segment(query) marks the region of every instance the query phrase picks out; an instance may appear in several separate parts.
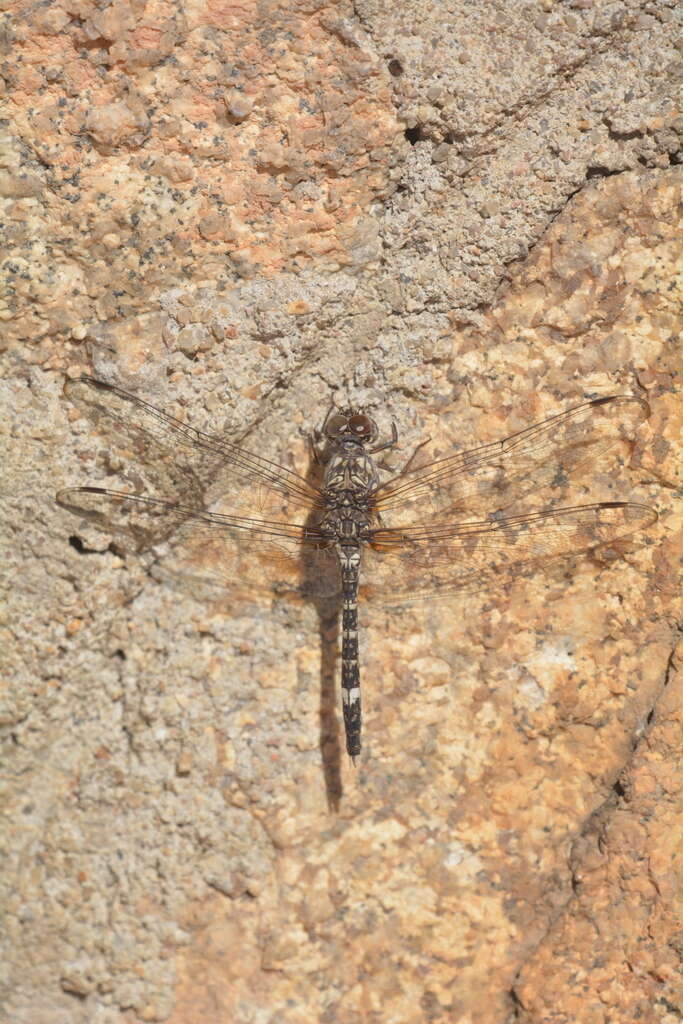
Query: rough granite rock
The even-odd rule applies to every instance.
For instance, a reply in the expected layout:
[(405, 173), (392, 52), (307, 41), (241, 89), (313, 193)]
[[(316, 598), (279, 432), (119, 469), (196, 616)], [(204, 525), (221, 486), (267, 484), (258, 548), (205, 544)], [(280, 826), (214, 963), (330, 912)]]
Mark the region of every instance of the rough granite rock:
[[(37, 6), (16, 2), (4, 10), (0, 138), (2, 425), (4, 763), (2, 1019), (15, 1024), (247, 1023), (673, 1024), (683, 1018), (681, 861), (683, 689), (676, 646), (680, 621), (681, 324), (680, 5), (664, 0), (554, 0), (297, 2), (178, 4), (61, 1)], [(426, 437), (434, 454), (496, 439), (591, 397), (623, 392), (646, 397), (652, 413), (628, 445), (573, 483), (577, 500), (636, 500), (657, 507), (659, 522), (628, 546), (457, 601), (392, 612), (361, 608), (365, 749), (355, 772), (341, 752), (335, 628), (325, 607), (260, 601), (246, 593), (171, 577), (175, 541), (142, 554), (54, 505), (58, 487), (102, 480), (120, 467), (112, 443), (62, 397), (62, 382), (86, 372), (122, 386), (187, 420), (306, 473), (309, 435), (335, 399), (365, 404), (386, 434), (395, 420), (402, 440), (396, 466)], [(209, 546), (195, 566), (209, 570)]]

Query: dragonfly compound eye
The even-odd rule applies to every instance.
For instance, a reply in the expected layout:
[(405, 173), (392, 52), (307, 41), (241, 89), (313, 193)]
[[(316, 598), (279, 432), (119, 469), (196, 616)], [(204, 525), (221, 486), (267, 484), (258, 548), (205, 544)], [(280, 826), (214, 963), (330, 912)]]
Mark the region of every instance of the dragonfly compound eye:
[(374, 424), (369, 418), (363, 415), (353, 415), (348, 421), (348, 426), (351, 434), (358, 437), (371, 437), (374, 432)]
[(335, 414), (329, 418), (325, 426), (325, 432), (328, 437), (335, 437), (339, 436), (346, 431), (349, 422), (346, 416), (339, 414)]

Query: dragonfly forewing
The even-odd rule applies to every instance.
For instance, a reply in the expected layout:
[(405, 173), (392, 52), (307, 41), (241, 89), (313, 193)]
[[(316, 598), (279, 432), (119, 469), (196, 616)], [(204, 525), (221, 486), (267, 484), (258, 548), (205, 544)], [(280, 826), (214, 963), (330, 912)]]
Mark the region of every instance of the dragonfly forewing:
[(543, 501), (550, 504), (566, 487), (570, 478), (580, 470), (595, 466), (609, 451), (622, 443), (628, 443), (649, 412), (648, 404), (635, 396), (611, 396), (590, 401), (496, 442), (440, 459), (402, 474), (379, 487), (374, 498), (379, 513), (391, 513), (393, 523), (402, 525), (426, 514), (447, 520), (511, 509), (527, 498), (539, 500), (541, 491), (549, 492)]
[(122, 461), (135, 462), (139, 472), (142, 465), (147, 474), (158, 474), (162, 469), (167, 479), (159, 485), (164, 498), (171, 489), (179, 500), (193, 498), (209, 491), (213, 494), (230, 492), (232, 509), (253, 507), (255, 502), (265, 509), (268, 500), (274, 510), (284, 498), (291, 505), (306, 509), (323, 506), (320, 490), (298, 474), (223, 438), (196, 429), (119, 388), (87, 377), (65, 382), (64, 393), (95, 425), (101, 436), (118, 450)]

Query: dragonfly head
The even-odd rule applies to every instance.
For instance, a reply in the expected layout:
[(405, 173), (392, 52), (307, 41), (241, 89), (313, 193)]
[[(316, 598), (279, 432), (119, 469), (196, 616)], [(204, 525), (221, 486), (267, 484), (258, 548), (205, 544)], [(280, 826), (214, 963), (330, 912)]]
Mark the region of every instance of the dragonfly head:
[(325, 436), (333, 446), (342, 447), (361, 447), (366, 444), (374, 442), (378, 435), (378, 429), (376, 423), (368, 416), (352, 409), (348, 409), (339, 411), (328, 417), (324, 427)]

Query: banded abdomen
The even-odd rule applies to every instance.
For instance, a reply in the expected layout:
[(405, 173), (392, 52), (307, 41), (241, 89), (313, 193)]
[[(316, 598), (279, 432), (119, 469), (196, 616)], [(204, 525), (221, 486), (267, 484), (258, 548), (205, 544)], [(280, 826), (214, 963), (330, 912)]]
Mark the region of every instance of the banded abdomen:
[(347, 752), (352, 759), (359, 755), (361, 748), (361, 701), (358, 638), (358, 605), (357, 601), (360, 559), (360, 544), (339, 544), (338, 549), (342, 580), (342, 672), (341, 676), (342, 700)]

